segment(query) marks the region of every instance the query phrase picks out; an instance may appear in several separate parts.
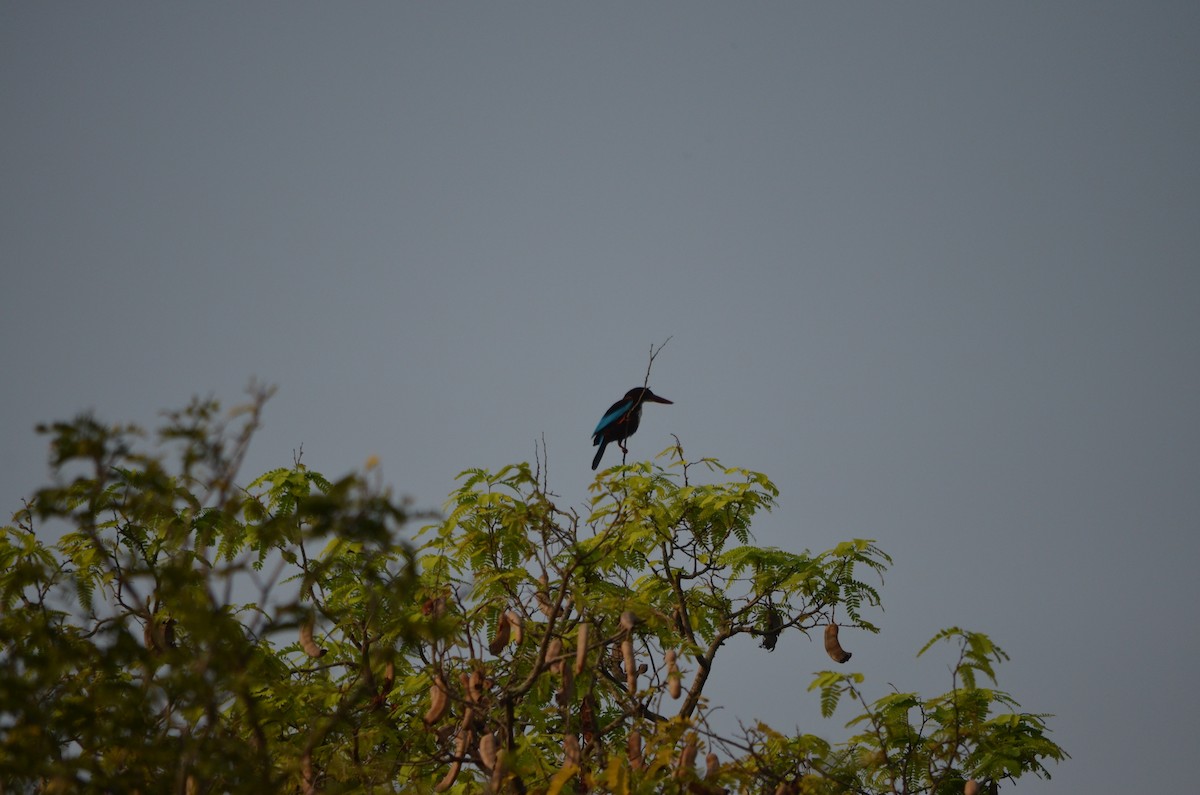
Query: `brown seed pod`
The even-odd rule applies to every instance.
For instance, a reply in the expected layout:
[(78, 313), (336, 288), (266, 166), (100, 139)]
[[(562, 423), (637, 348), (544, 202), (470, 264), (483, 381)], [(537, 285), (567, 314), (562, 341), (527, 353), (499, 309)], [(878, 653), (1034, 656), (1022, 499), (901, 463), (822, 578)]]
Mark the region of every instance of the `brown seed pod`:
[(426, 617), (438, 618), (442, 617), (446, 611), (446, 599), (443, 595), (438, 597), (426, 599), (422, 606), (422, 612)]
[(395, 668), (393, 660), (389, 660), (385, 666), (384, 678), (380, 689), (381, 695), (385, 696), (390, 693), (394, 683), (395, 675)]
[(851, 659), (852, 654), (844, 650), (841, 646), (838, 639), (838, 633), (839, 629), (837, 623), (831, 623), (825, 627), (824, 638), (824, 644), (827, 652), (831, 659), (838, 663), (844, 663)]
[(499, 748), (496, 755), (496, 761), (492, 768), (492, 773), (489, 781), (490, 791), (494, 793), (498, 793), (503, 791), (503, 786), (508, 770), (507, 751), (503, 748)]
[(485, 680), (483, 672), (479, 669), (474, 669), (468, 680), (468, 692), (470, 701), (477, 704), (481, 702), (483, 698), (485, 689)]
[(569, 705), (572, 696), (574, 675), (571, 667), (561, 662), (558, 666), (561, 672), (561, 678), (558, 693), (559, 703), (564, 706)]
[(434, 792), (444, 792), (453, 785), (460, 771), (464, 755), (471, 738), (470, 724), (473, 717), (473, 710), (469, 706), (464, 713), (455, 748), (455, 757), (450, 769), (434, 788)]
[(697, 752), (697, 738), (695, 734), (690, 734), (687, 739), (678, 759), (675, 774), (676, 778), (682, 778), (694, 769)]
[(563, 652), (563, 645), (560, 638), (554, 636), (548, 645), (546, 655), (546, 663), (554, 673), (561, 673), (563, 666), (562, 656)]
[(681, 681), (682, 677), (677, 662), (677, 654), (675, 650), (668, 650), (665, 655), (667, 668), (668, 686), (669, 693), (673, 699), (678, 699), (681, 694)]
[(629, 732), (627, 739), (627, 754), (632, 770), (640, 770), (644, 769), (644, 763), (642, 751), (642, 739), (639, 731), (634, 730)]
[(582, 673), (586, 664), (586, 660), (589, 629), (589, 624), (586, 622), (581, 622), (577, 628), (577, 641), (574, 673), (577, 675)]
[(315, 623), (315, 615), (310, 613), (305, 620), (300, 626), (299, 633), (299, 643), (304, 652), (311, 658), (319, 658), (325, 655), (327, 650), (319, 646), (314, 640), (313, 635)]
[(511, 625), (507, 619), (507, 611), (500, 618), (497, 623), (495, 635), (488, 647), (489, 652), (494, 655), (498, 655), (509, 642), (511, 631)]
[(775, 648), (783, 627), (783, 617), (779, 612), (772, 604), (767, 611), (766, 629), (761, 632), (763, 639), (760, 646), (772, 652)]
[(980, 793), (981, 789), (978, 783), (973, 779), (968, 779), (964, 785), (964, 795), (977, 795)]
[(631, 638), (627, 637), (621, 642), (621, 649), (624, 665), (628, 692), (632, 695), (637, 693), (637, 668), (634, 658), (633, 643)]
[(489, 770), (495, 767), (497, 759), (498, 743), (494, 732), (487, 732), (481, 737), (478, 748), (480, 759)]
[(430, 691), (430, 706), (423, 718), (425, 724), (428, 728), (441, 719), (446, 712), (449, 704), (448, 688), (442, 675), (438, 673), (434, 678)]
[(573, 734), (566, 734), (563, 742), (564, 750), (564, 759), (565, 763), (572, 764), (578, 767), (581, 765), (581, 751), (577, 737)]
[(511, 633), (513, 641), (519, 646), (523, 640), (523, 617), (509, 609), (504, 615), (512, 629)]
[(709, 752), (706, 756), (706, 768), (704, 776), (705, 779), (710, 779), (714, 778), (718, 775), (720, 766), (718, 757), (715, 753)]

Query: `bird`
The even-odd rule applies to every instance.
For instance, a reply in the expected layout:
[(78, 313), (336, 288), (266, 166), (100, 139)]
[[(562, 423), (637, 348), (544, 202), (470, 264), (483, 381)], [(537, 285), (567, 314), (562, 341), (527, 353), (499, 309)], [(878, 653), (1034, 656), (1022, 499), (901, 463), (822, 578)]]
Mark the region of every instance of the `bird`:
[(622, 442), (637, 431), (640, 423), (642, 406), (646, 401), (672, 405), (674, 402), (654, 394), (649, 388), (637, 387), (628, 391), (622, 399), (610, 406), (593, 431), (593, 446), (600, 445), (592, 463), (592, 470), (597, 469), (607, 445), (611, 442), (616, 442), (624, 453), (629, 452)]

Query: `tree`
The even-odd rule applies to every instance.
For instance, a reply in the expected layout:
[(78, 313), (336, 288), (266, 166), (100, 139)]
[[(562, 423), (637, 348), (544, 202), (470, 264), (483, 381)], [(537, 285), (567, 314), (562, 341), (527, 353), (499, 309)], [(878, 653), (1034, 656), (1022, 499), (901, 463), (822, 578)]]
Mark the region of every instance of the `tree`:
[[(384, 488), (374, 468), (331, 482), (297, 460), (239, 487), (237, 474), (269, 393), (260, 390), (225, 422), (213, 400), (167, 415), (156, 454), (139, 450), (142, 431), (82, 418), (47, 426), (56, 483), (38, 492), (0, 534), (0, 775), (15, 791), (206, 792), (348, 791), (941, 793), (988, 790), (1067, 756), (1048, 736), (1043, 715), (1024, 713), (1007, 693), (987, 687), (1005, 654), (984, 635), (951, 628), (933, 638), (958, 646), (950, 692), (931, 698), (896, 692), (868, 701), (859, 674), (822, 671), (812, 684), (828, 717), (843, 699), (857, 704), (856, 735), (838, 745), (809, 734), (790, 736), (757, 722), (728, 737), (710, 728), (706, 686), (728, 640), (749, 634), (770, 650), (783, 632), (823, 632), (830, 657), (844, 663), (837, 624), (875, 632), (867, 613), (881, 604), (875, 581), (892, 561), (869, 540), (853, 538), (817, 555), (754, 546), (751, 521), (774, 504), (777, 489), (762, 474), (686, 459), (678, 443), (655, 461), (615, 467), (597, 477), (584, 510), (557, 506), (543, 472), (526, 464), (464, 472), (441, 517), (422, 514)], [(404, 533), (413, 522), (426, 522), (412, 538)]]

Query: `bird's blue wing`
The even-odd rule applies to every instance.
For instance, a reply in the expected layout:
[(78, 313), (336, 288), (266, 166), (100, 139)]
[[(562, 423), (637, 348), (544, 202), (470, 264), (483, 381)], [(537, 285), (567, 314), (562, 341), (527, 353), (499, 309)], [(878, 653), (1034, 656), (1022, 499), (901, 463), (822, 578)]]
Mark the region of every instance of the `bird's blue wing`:
[(604, 429), (616, 421), (630, 409), (634, 405), (632, 400), (623, 401), (616, 405), (601, 419), (593, 432), (593, 435), (598, 434)]

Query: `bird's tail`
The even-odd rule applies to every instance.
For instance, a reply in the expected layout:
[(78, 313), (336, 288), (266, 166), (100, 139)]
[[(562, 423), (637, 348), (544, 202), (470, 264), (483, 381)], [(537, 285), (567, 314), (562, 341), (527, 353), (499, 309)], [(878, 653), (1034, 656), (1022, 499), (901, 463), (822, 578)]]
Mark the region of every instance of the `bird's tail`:
[(592, 470), (596, 470), (601, 460), (608, 442), (603, 440), (600, 444), (599, 449), (595, 455), (591, 466)]

